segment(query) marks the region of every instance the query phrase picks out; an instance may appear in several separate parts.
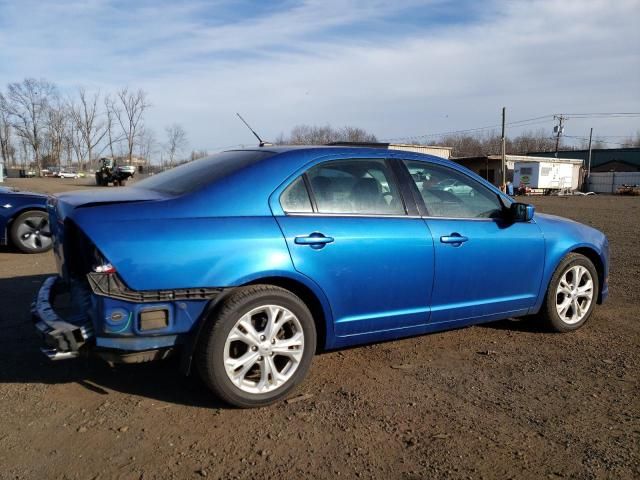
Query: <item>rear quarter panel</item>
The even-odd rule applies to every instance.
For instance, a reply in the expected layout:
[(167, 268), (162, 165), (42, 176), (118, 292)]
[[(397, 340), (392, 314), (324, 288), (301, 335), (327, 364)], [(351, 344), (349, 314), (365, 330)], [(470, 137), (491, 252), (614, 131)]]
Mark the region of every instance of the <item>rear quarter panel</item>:
[[(321, 304), (325, 320), (325, 337), (328, 344), (333, 340), (333, 326), (331, 308), (324, 293), (314, 281), (294, 270), (284, 237), (266, 202), (250, 206), (238, 203), (238, 209), (253, 214), (249, 216), (213, 216), (227, 211), (233, 213), (235, 208), (232, 196), (220, 196), (214, 200), (201, 197), (193, 199), (187, 198), (131, 204), (117, 204), (75, 209), (71, 215), (73, 219), (114, 266), (125, 283), (134, 290), (156, 290), (207, 287), (228, 288), (257, 282), (266, 278), (283, 278), (301, 283), (313, 293)], [(222, 202), (229, 207), (224, 209), (216, 202)]]
[(250, 281), (259, 271), (267, 276), (291, 269), (291, 263), (286, 245), (276, 222), (270, 217), (176, 217), (150, 218), (143, 220), (112, 220), (86, 223), (80, 218), (79, 224), (104, 255), (115, 267), (126, 284), (134, 290), (146, 290), (234, 286)]

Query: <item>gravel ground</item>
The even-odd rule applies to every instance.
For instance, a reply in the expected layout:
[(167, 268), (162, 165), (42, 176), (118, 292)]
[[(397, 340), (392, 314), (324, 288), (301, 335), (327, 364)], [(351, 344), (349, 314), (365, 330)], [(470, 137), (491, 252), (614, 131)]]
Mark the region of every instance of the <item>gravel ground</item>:
[[(116, 367), (83, 360), (49, 363), (38, 353), (38, 340), (29, 321), (29, 304), (41, 281), (56, 270), (51, 253), (27, 256), (6, 247), (0, 251), (0, 478), (276, 478), (280, 477), (417, 479), (422, 478), (640, 478), (639, 324), (640, 288), (640, 198), (599, 196), (563, 198), (531, 198), (539, 211), (570, 217), (601, 229), (610, 237), (612, 256), (610, 299), (581, 330), (570, 334), (551, 334), (538, 330), (535, 321), (507, 321), (318, 355), (307, 379), (288, 401), (263, 409), (246, 411), (228, 408), (214, 399), (197, 379), (181, 377), (174, 362)], [(9, 179), (11, 185), (48, 193), (90, 186), (91, 180)]]

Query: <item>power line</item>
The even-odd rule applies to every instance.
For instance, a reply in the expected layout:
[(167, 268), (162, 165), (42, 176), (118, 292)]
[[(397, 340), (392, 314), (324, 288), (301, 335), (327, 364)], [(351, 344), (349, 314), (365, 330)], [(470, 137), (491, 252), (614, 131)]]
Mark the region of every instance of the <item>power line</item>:
[[(447, 135), (455, 135), (480, 131), (500, 128), (503, 124), (498, 124), (489, 126), (460, 130), (427, 134), (382, 139), (383, 141), (406, 140), (421, 138), (428, 138), (439, 137)], [(546, 116), (537, 117), (511, 122), (504, 124), (508, 127), (516, 127), (527, 126), (526, 122), (538, 121), (542, 119), (551, 119), (554, 115), (544, 115)], [(535, 122), (538, 123), (545, 123), (543, 122)]]
[[(595, 117), (623, 116), (634, 117), (640, 117), (640, 112), (608, 112), (606, 113), (565, 113), (561, 114), (561, 115), (569, 116), (578, 118)], [(556, 114), (556, 115), (560, 115), (560, 114)]]
[[(585, 113), (551, 114), (505, 123), (506, 127), (513, 128), (518, 128), (546, 123), (556, 117), (561, 117), (565, 120), (570, 117), (583, 119), (586, 118), (633, 118), (640, 117), (640, 112), (600, 112), (598, 113)], [(451, 131), (400, 137), (386, 138), (381, 141), (403, 141), (419, 139), (434, 138), (442, 137), (450, 135), (458, 135), (489, 130), (495, 130), (501, 127), (501, 123), (496, 125)], [(619, 138), (625, 138), (623, 135)]]
[[(601, 140), (597, 139), (600, 137), (593, 137), (598, 141), (602, 143), (621, 146), (631, 146), (631, 143), (624, 143), (614, 142)], [(577, 139), (586, 141), (590, 139), (588, 137), (564, 135), (564, 138)]]

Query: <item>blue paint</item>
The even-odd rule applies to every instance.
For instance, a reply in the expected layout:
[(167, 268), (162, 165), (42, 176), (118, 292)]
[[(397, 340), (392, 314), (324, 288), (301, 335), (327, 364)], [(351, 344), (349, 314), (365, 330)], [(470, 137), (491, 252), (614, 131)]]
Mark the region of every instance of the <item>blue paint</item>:
[[(558, 217), (536, 214), (531, 221), (513, 222), (506, 217), (474, 219), (435, 218), (427, 216), (410, 191), (410, 179), (403, 160), (426, 162), (471, 178), (502, 201), (506, 210), (513, 201), (480, 177), (457, 164), (431, 156), (378, 149), (336, 147), (266, 148), (264, 158), (225, 172), (224, 176), (189, 192), (175, 193), (146, 189), (143, 183), (135, 187), (60, 194), (49, 207), (54, 233), (54, 250), (61, 275), (68, 275), (65, 260), (71, 240), (64, 235), (70, 222), (76, 225), (116, 269), (123, 282), (133, 291), (208, 288), (228, 289), (273, 278), (302, 285), (314, 295), (320, 304), (326, 325), (324, 348), (331, 348), (391, 339), (538, 312), (553, 272), (565, 255), (579, 248), (589, 249), (602, 263), (602, 281), (608, 276), (608, 244), (605, 236), (593, 228)], [(387, 159), (405, 184), (403, 199), (408, 215), (366, 216), (304, 214), (286, 215), (282, 208), (279, 195), (299, 176), (322, 161), (357, 159)], [(94, 296), (92, 317), (100, 346), (132, 351), (180, 343), (203, 321), (208, 300), (173, 301), (141, 304)], [(169, 313), (169, 326), (156, 332), (140, 331), (138, 322), (139, 314), (145, 308), (165, 308)], [(104, 319), (115, 310), (127, 311), (133, 320), (117, 330)], [(297, 240), (319, 234), (334, 240), (321, 245)], [(199, 167), (216, 168), (216, 156), (199, 161)], [(608, 285), (602, 284), (600, 300), (607, 298)], [(464, 242), (445, 241), (456, 235), (467, 238)]]

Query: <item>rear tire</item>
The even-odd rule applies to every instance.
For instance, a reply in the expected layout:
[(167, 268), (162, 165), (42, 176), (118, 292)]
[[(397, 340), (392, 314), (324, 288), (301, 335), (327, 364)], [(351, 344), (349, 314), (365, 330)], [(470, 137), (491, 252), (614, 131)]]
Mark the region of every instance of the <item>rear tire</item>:
[(554, 273), (549, 284), (540, 314), (546, 325), (550, 330), (558, 332), (567, 332), (576, 330), (586, 323), (592, 313), (595, 306), (599, 290), (599, 283), (597, 271), (591, 260), (580, 254), (570, 252), (561, 262)]
[(316, 331), (312, 315), (306, 305), (294, 294), (284, 289), (268, 285), (255, 285), (240, 288), (224, 301), (208, 321), (201, 334), (196, 354), (197, 368), (204, 382), (219, 398), (232, 405), (243, 408), (266, 406), (283, 398), (304, 379), (309, 368), (316, 348)]

